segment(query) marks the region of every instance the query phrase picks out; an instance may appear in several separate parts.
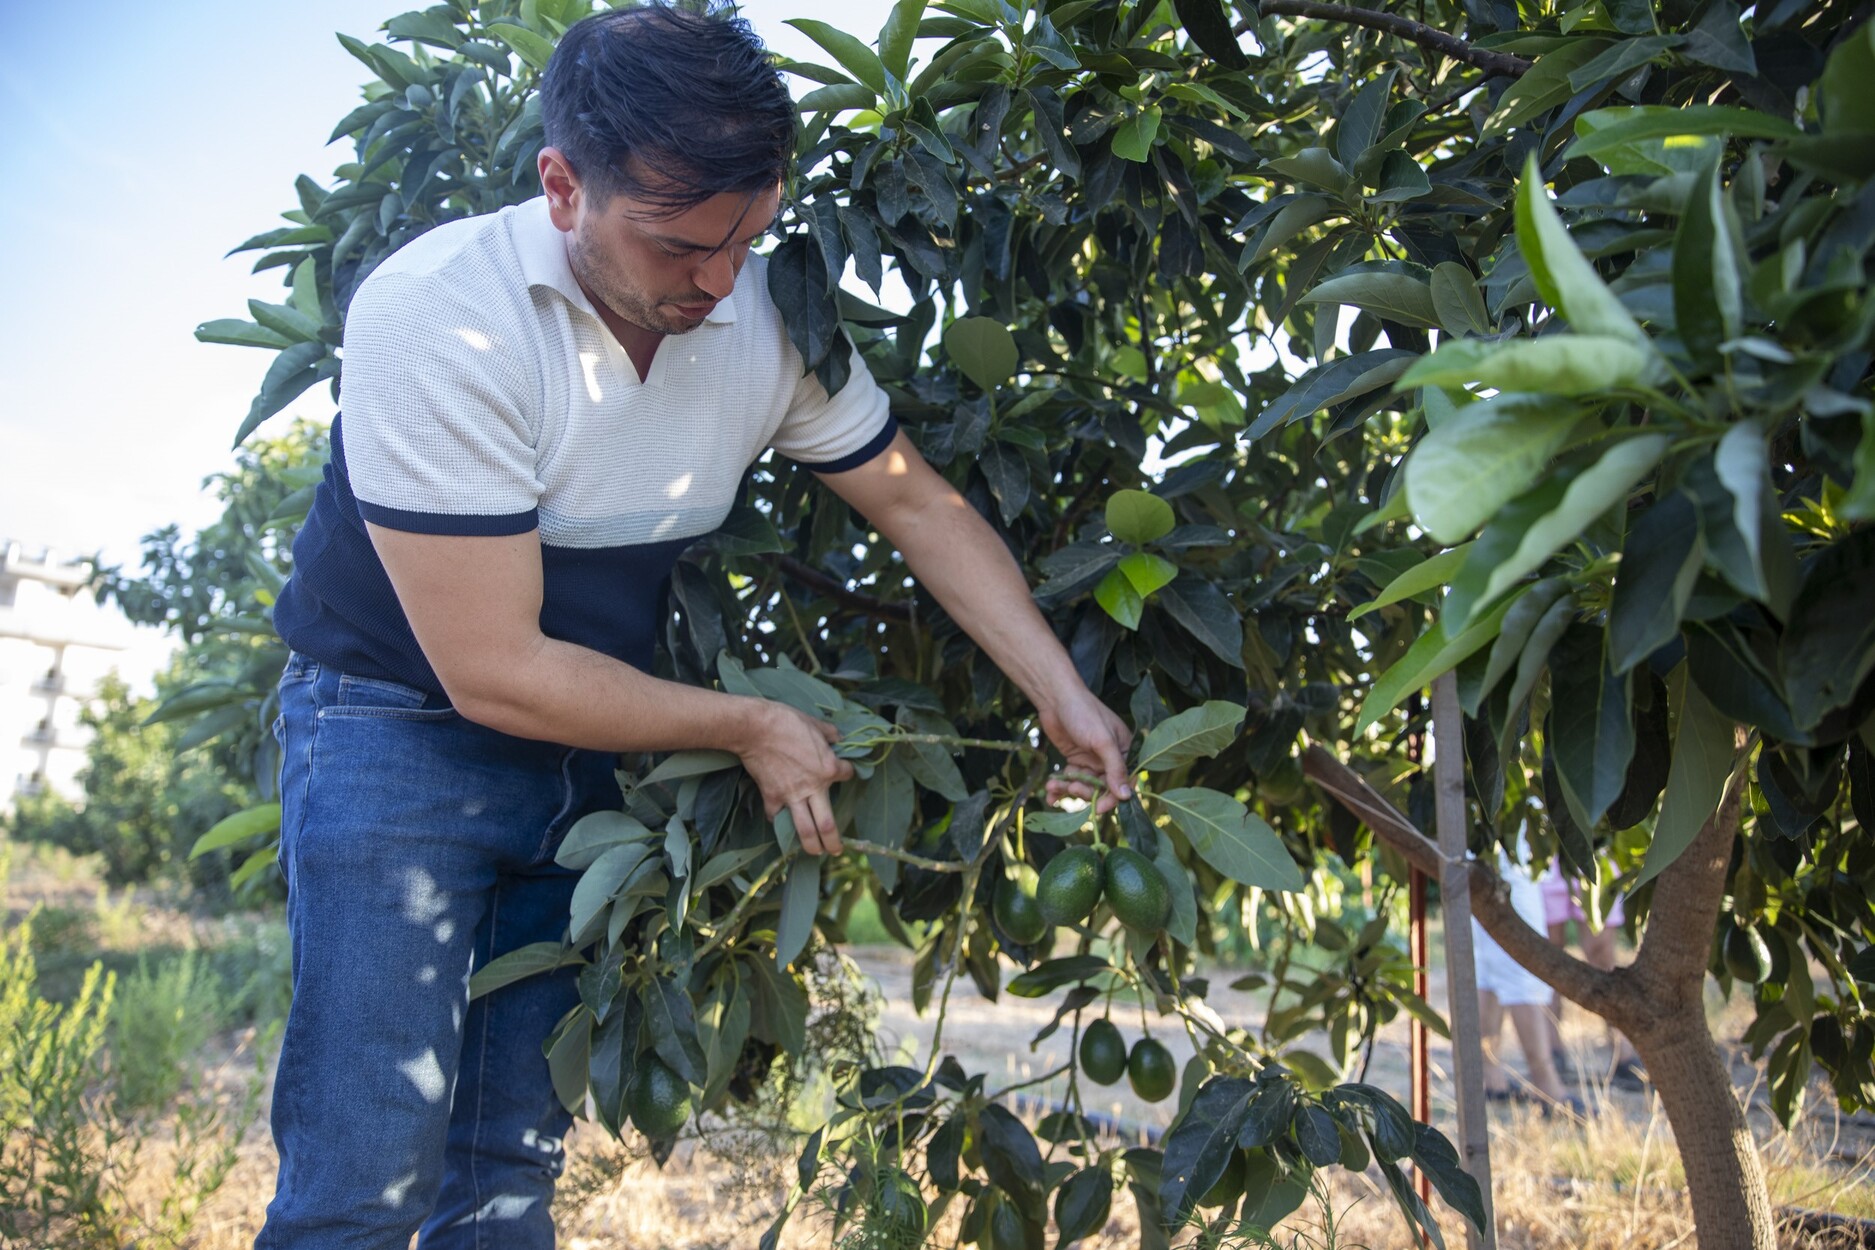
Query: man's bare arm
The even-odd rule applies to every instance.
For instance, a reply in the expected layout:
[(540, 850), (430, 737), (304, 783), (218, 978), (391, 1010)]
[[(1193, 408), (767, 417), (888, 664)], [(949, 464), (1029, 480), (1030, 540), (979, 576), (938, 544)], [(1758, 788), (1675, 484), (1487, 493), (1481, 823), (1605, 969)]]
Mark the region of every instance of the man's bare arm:
[[(1123, 761), (1131, 740), (1130, 730), (1086, 689), (1066, 652), (1035, 605), (1028, 584), (996, 533), (921, 456), (902, 432), (884, 452), (855, 469), (824, 475), (822, 481), (863, 514), (904, 556), (913, 574), (1036, 706), (1047, 734), (1073, 767), (1103, 778), (1108, 793), (1098, 796), (1103, 813), (1131, 792)], [(1093, 797), (1093, 789), (1075, 782), (1052, 781), (1050, 794)]]
[(417, 534), (368, 524), (368, 530), (420, 646), (455, 707), (465, 718), (509, 734), (602, 751), (628, 752), (710, 748), (738, 754), (760, 787), (770, 816), (787, 807), (807, 851), (840, 850), (826, 789), (853, 774), (850, 765), (832, 756), (833, 728), (784, 706), (664, 681), (596, 651), (545, 636), (539, 624), (544, 589), (538, 533), (496, 537)]

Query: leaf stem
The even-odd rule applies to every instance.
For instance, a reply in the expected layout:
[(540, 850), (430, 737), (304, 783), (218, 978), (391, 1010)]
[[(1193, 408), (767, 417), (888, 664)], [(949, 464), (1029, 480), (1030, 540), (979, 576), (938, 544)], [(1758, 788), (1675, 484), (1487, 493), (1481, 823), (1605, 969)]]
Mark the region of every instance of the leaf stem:
[(922, 868), (932, 872), (949, 873), (965, 872), (972, 866), (966, 861), (949, 861), (932, 859), (899, 849), (862, 839), (846, 838), (842, 842), (846, 849), (879, 856)]
[(739, 924), (759, 899), (774, 882), (777, 873), (792, 863), (800, 855), (799, 851), (789, 851), (767, 866), (752, 884), (744, 895), (725, 916), (712, 936), (690, 956), (693, 963), (721, 945), (736, 932)]

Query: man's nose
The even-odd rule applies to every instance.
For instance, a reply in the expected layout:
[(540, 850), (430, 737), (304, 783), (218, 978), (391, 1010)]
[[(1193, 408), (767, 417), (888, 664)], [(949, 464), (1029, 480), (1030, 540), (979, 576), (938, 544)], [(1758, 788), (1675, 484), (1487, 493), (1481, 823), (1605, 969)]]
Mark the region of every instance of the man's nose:
[(724, 249), (705, 259), (694, 272), (693, 279), (700, 290), (717, 299), (726, 298), (733, 289), (736, 275), (728, 250)]

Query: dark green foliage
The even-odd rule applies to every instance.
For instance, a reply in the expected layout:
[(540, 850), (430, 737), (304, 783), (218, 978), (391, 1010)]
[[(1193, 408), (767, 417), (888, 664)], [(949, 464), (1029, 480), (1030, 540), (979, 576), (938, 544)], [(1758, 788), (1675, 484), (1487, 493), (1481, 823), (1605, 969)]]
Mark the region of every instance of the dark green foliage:
[[(1303, 783), (1294, 756), (1305, 734), (1405, 790), (1401, 751), (1426, 731), (1422, 688), (1460, 668), (1481, 844), (1527, 827), (1536, 855), (1639, 880), (1628, 915), (1645, 919), (1652, 883), (1717, 805), (1742, 727), (1752, 801), (1727, 903), (1786, 963), (1754, 991), (1779, 1114), (1793, 1116), (1813, 1058), (1847, 1107), (1875, 1104), (1866, 991), (1842, 962), (1874, 936), (1866, 813), (1875, 437), (1870, 375), (1874, 34), (1849, 0), (1760, 6), (1743, 26), (1730, 7), (1571, 3), (1524, 26), (1516, 5), (1438, 0), (1393, 11), (1500, 55), (1459, 61), (1397, 36), (1213, 3), (1051, 3), (1030, 14), (992, 0), (903, 1), (874, 48), (803, 24), (837, 66), (816, 66), (769, 284), (808, 367), (837, 389), (860, 353), (922, 451), (1019, 554), (1042, 609), (1091, 688), (1145, 731), (1196, 711), (1201, 751), (1154, 751), (1138, 809), (1121, 822), (1020, 812), (1040, 780), (1032, 709), (838, 500), (784, 462), (755, 467), (745, 508), (680, 566), (661, 673), (829, 709), (864, 775), (835, 798), (886, 850), (810, 869), (789, 858), (736, 780), (640, 784), (630, 807), (648, 845), (591, 915), (599, 966), (623, 945), (622, 984), (679, 983), (689, 1021), (666, 994), (644, 1000), (663, 1059), (701, 1073), (705, 1112), (716, 1106), (737, 1036), (798, 1054), (807, 1012), (796, 957), (869, 894), (886, 930), (915, 950), (911, 997), (923, 1010), (961, 970), (986, 993), (1062, 994), (1065, 1014), (1113, 985), (1181, 1003), (1195, 954), (1216, 951), (1222, 926), (1194, 899), (1253, 901), (1279, 942), (1269, 977), (1286, 996), (1259, 1037), (1206, 1054), (1215, 1081), (1255, 1082), (1242, 1107), (1246, 1222), (1268, 1224), (1300, 1203), (1308, 1169), (1364, 1139), (1410, 1220), (1432, 1227), (1397, 1162), (1410, 1157), (1467, 1216), (1479, 1209), (1448, 1151), (1398, 1123), (1397, 1106), (1333, 1082), (1400, 1010), (1432, 1020), (1383, 921), (1354, 933), (1269, 900), (1367, 845)], [(280, 353), (242, 433), (338, 366), (332, 353), (350, 294), (377, 258), (430, 225), (528, 197), (539, 130), (526, 101), (545, 51), (587, 0), (489, 1), (396, 18), (387, 44), (346, 43), (376, 78), (336, 134), (354, 147), (330, 189), (305, 178), (286, 227), (251, 244), (290, 275), (291, 297), (201, 334)], [(1167, 936), (1106, 955), (1030, 950), (981, 922), (1003, 864), (1049, 869), (1091, 838), (1136, 849), (1174, 889)], [(922, 1138), (936, 1183), (973, 1189), (967, 1228), (996, 1244), (1039, 1244), (1046, 1183), (1014, 1137), (987, 1153), (978, 1132), (1002, 1120), (961, 1072), (939, 1088), (850, 1091), (841, 1111)], [(603, 994), (555, 1034), (556, 1071), (582, 1090)], [(1150, 1241), (1166, 1190), (1156, 1151), (1106, 1156), (1139, 1198)], [(830, 282), (847, 260), (874, 293), (895, 273), (907, 295), (879, 308)], [(1316, 1027), (1330, 1035), (1330, 1059), (1285, 1048)], [(1305, 972), (1281, 952), (1299, 940), (1328, 952)]]

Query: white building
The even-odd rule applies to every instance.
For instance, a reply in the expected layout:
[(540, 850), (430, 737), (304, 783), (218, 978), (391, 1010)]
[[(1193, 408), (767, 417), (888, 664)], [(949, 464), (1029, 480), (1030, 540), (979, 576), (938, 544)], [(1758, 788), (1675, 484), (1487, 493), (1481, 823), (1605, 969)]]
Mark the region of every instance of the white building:
[(13, 541), (0, 541), (0, 812), (10, 809), (17, 797), (49, 788), (75, 799), (83, 794), (76, 775), (85, 765), (89, 732), (79, 723), (80, 712), (93, 697), (102, 679), (135, 643), (129, 623), (114, 611), (100, 606), (83, 587), (92, 570), (92, 563), (46, 550), (30, 551)]

